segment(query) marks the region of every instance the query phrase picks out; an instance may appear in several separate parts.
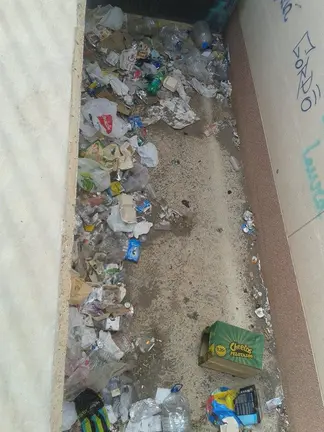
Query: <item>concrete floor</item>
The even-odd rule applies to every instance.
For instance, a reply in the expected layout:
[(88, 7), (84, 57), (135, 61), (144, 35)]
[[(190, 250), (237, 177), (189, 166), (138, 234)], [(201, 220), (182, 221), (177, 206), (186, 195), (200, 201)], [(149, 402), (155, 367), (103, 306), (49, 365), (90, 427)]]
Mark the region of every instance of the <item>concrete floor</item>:
[[(261, 331), (266, 327), (264, 319), (260, 320), (254, 314), (256, 305), (252, 295), (253, 287), (263, 290), (257, 266), (251, 264), (251, 257), (257, 253), (256, 246), (251, 249), (251, 239), (241, 232), (242, 214), (248, 207), (244, 192), (242, 172), (236, 173), (229, 162), (229, 154), (239, 155), (232, 142), (232, 129), (226, 128), (217, 136), (206, 138), (203, 134), (205, 125), (231, 116), (229, 110), (216, 106), (217, 102), (196, 96), (191, 104), (202, 120), (181, 131), (176, 131), (161, 122), (148, 128), (149, 138), (158, 147), (160, 162), (156, 169), (150, 170), (152, 183), (158, 198), (165, 198), (171, 207), (181, 212), (189, 212), (193, 216), (191, 229), (181, 233), (166, 232), (153, 235), (153, 240), (144, 246), (140, 262), (136, 265), (127, 265), (127, 283), (129, 296), (136, 309), (131, 331), (135, 335), (146, 333), (159, 340), (150, 353), (141, 355), (134, 370), (140, 397), (154, 396), (157, 387), (167, 387), (179, 382), (184, 385), (183, 392), (189, 399), (194, 430), (203, 431), (215, 430), (206, 422), (205, 405), (209, 393), (220, 385), (243, 384), (240, 379), (198, 367), (197, 362), (201, 331), (216, 320), (222, 320), (241, 327)], [(280, 394), (280, 379), (274, 352), (274, 342), (271, 335), (267, 338), (264, 360), (264, 370), (260, 376), (250, 381), (257, 384), (262, 402)], [(284, 431), (283, 417), (275, 413), (264, 415), (261, 425), (252, 430), (267, 432)], [(182, 204), (181, 200), (189, 200), (190, 210)]]

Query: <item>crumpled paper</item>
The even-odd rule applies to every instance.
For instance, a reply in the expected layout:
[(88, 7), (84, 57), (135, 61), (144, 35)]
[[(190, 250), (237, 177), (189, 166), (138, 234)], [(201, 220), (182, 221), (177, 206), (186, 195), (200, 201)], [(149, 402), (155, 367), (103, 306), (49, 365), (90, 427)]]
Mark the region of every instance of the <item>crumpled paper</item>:
[(187, 103), (179, 97), (175, 97), (167, 100), (160, 100), (160, 106), (156, 106), (152, 107), (148, 110), (148, 115), (143, 122), (147, 127), (147, 125), (155, 123), (161, 119), (170, 126), (175, 129), (181, 129), (194, 123), (200, 119)]

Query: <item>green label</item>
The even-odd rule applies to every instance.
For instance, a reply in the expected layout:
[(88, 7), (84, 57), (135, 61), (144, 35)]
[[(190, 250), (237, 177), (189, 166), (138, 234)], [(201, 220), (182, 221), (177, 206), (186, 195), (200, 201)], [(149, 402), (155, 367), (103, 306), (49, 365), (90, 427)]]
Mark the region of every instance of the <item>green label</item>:
[(264, 345), (264, 335), (255, 333), (218, 321), (210, 327), (209, 344), (209, 352), (212, 356), (216, 356), (230, 361), (243, 364), (258, 369), (262, 369)]

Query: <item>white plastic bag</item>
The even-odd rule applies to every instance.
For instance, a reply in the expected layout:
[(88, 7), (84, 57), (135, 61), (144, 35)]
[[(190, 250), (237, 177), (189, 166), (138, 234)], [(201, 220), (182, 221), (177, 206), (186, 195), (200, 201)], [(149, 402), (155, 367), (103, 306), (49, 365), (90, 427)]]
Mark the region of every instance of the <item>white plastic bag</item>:
[(116, 66), (119, 60), (120, 54), (116, 53), (115, 51), (111, 51), (107, 56), (106, 58), (106, 62), (113, 66)]
[(148, 233), (153, 225), (152, 223), (145, 220), (145, 221), (138, 222), (134, 227), (133, 230), (133, 234), (135, 238), (137, 238), (142, 235), (148, 234)]
[(217, 89), (215, 86), (211, 85), (209, 85), (207, 86), (200, 82), (195, 78), (192, 78), (191, 83), (192, 87), (200, 94), (205, 97), (210, 98), (211, 98), (215, 97), (217, 93)]
[(129, 414), (130, 418), (130, 421), (136, 423), (146, 418), (149, 418), (161, 412), (161, 409), (154, 399), (150, 398), (147, 398), (134, 403), (131, 407)]
[(140, 145), (137, 149), (138, 154), (141, 156), (141, 163), (146, 166), (149, 167), (156, 167), (158, 164), (158, 152), (156, 147), (153, 143), (149, 142), (141, 146)]
[(110, 74), (108, 75), (107, 76), (108, 84), (112, 87), (113, 91), (119, 96), (125, 96), (129, 93), (129, 89), (127, 85), (125, 84), (115, 76), (111, 74)]
[(80, 125), (79, 127), (82, 134), (84, 138), (90, 141), (95, 135), (98, 132), (92, 125), (87, 122), (86, 123), (84, 119), (81, 115), (80, 118)]
[(134, 67), (136, 62), (137, 50), (134, 48), (129, 48), (131, 49), (123, 50), (122, 52), (119, 59), (120, 63), (120, 68), (122, 69), (130, 72)]
[(83, 158), (78, 158), (78, 175), (77, 182), (80, 187), (88, 192), (101, 192), (109, 188), (110, 184), (110, 175), (108, 171), (101, 165), (97, 162), (91, 159)]
[(64, 401), (63, 403), (62, 422), (62, 426), (61, 428), (62, 432), (68, 431), (73, 425), (77, 420), (78, 418), (74, 402), (70, 402)]
[[(89, 64), (86, 68), (87, 72), (92, 79), (97, 81), (103, 85), (110, 85), (115, 93), (119, 96), (126, 96), (129, 92), (129, 87), (125, 84), (114, 75), (112, 74), (104, 74), (101, 69), (97, 62)], [(118, 61), (118, 54), (117, 56), (117, 63)]]
[(120, 349), (113, 340), (111, 335), (109, 332), (101, 331), (99, 333), (99, 340), (102, 345), (102, 346), (99, 350), (99, 355), (107, 359), (110, 359), (118, 361), (124, 356), (124, 352), (120, 350)]
[(124, 222), (121, 217), (119, 205), (115, 205), (117, 206), (112, 206), (110, 209), (110, 214), (107, 219), (107, 221), (108, 225), (113, 232), (129, 232), (127, 233), (133, 232), (133, 230), (136, 224), (129, 224)]
[(125, 135), (128, 130), (128, 126), (126, 122), (125, 122), (117, 116), (117, 104), (106, 99), (100, 98), (89, 100), (82, 108), (82, 113), (84, 117), (90, 124), (92, 123), (95, 129), (101, 132), (102, 134), (111, 138), (116, 138), (118, 139)]
[(98, 24), (113, 30), (120, 30), (123, 24), (124, 18), (124, 14), (121, 8), (117, 7), (110, 7), (108, 11), (101, 19)]

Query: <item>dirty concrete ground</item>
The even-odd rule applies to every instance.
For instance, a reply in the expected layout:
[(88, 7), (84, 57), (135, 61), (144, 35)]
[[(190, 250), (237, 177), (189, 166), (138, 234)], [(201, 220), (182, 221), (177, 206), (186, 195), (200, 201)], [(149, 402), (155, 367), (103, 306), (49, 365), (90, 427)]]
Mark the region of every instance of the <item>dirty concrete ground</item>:
[[(182, 383), (184, 393), (189, 399), (194, 430), (201, 431), (216, 430), (206, 421), (205, 404), (209, 393), (221, 385), (256, 383), (263, 402), (281, 394), (280, 380), (272, 334), (267, 334), (264, 361), (264, 369), (261, 375), (248, 381), (199, 367), (197, 361), (202, 329), (219, 319), (248, 329), (259, 331), (266, 329), (265, 321), (256, 317), (254, 311), (259, 304), (252, 298), (255, 288), (262, 291), (264, 300), (266, 296), (259, 273), (258, 266), (251, 264), (251, 257), (257, 253), (257, 243), (241, 232), (242, 212), (249, 207), (245, 197), (243, 173), (234, 171), (228, 158), (231, 154), (239, 158), (239, 153), (232, 142), (233, 130), (229, 127), (222, 130), (217, 136), (205, 137), (203, 131), (206, 124), (231, 117), (230, 109), (223, 108), (215, 101), (197, 96), (190, 102), (202, 120), (184, 130), (176, 131), (161, 122), (149, 128), (149, 138), (158, 147), (160, 162), (157, 169), (151, 170), (151, 182), (158, 198), (165, 198), (171, 207), (192, 217), (192, 227), (184, 232), (153, 233), (153, 238), (143, 249), (139, 265), (128, 265), (127, 271), (130, 299), (135, 306), (135, 314), (131, 330), (134, 335), (153, 335), (158, 341), (150, 352), (139, 356), (134, 372), (139, 397), (154, 397), (157, 386), (168, 387), (175, 383)], [(261, 424), (252, 430), (266, 432), (285, 431), (284, 417), (276, 412), (265, 414)]]

